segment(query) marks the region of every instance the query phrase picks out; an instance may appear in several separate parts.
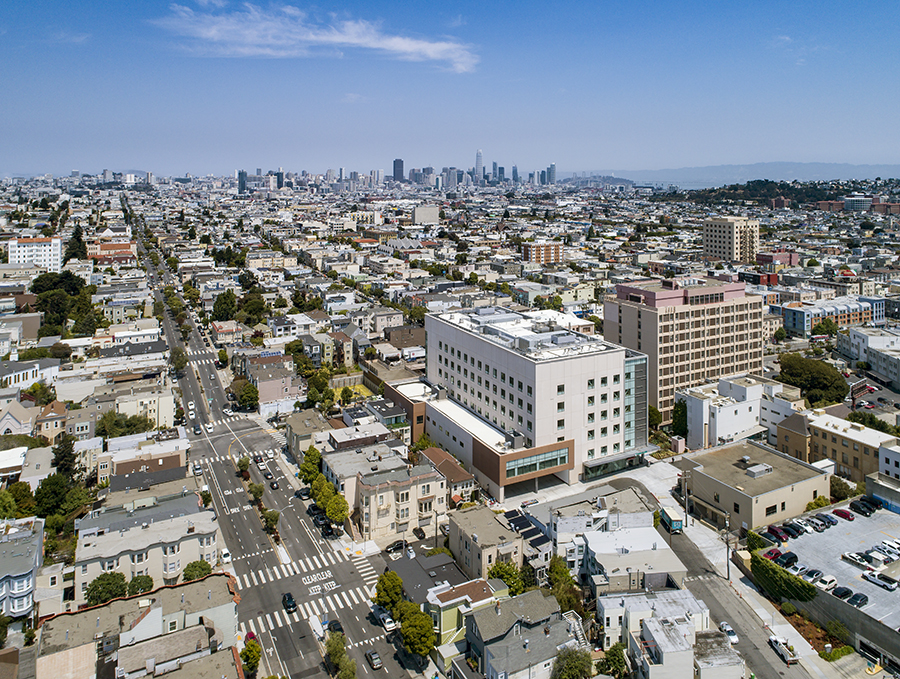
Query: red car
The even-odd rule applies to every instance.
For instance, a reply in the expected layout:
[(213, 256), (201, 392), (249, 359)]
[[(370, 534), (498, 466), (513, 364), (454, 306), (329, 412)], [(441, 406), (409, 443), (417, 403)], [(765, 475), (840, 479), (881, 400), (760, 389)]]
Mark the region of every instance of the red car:
[(848, 521), (854, 521), (855, 519), (854, 515), (846, 509), (833, 509), (833, 514)]
[(776, 548), (772, 548), (763, 553), (763, 557), (767, 559), (772, 560), (782, 555), (782, 552)]

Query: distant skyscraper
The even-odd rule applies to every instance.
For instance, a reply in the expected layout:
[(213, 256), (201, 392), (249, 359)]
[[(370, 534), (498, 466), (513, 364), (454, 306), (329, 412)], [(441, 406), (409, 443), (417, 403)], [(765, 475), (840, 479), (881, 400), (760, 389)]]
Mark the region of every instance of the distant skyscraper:
[(478, 149), (476, 154), (475, 171), (475, 181), (480, 182), (483, 178), (484, 175), (483, 170), (483, 157), (482, 150)]
[(393, 177), (395, 181), (402, 182), (404, 179), (404, 161), (398, 158), (394, 160), (393, 165)]
[(276, 176), (277, 188), (280, 189), (284, 187), (284, 172), (279, 170), (275, 175)]
[(346, 177), (345, 176), (345, 169), (344, 167), (340, 167), (338, 173), (338, 177), (339, 181), (344, 181)]
[(247, 172), (244, 170), (240, 170), (238, 173), (238, 190), (239, 194), (246, 193), (247, 187)]
[(492, 169), (491, 180), (495, 182), (498, 178), (498, 164), (496, 161), (492, 163)]
[(547, 171), (547, 182), (545, 183), (552, 184), (556, 184), (556, 167), (555, 163), (551, 163)]
[(496, 170), (496, 175), (495, 179), (501, 182), (504, 181), (505, 177), (505, 169), (503, 166), (499, 166)]
[(515, 184), (519, 182), (519, 177), (518, 170), (516, 165), (512, 166), (512, 182)]

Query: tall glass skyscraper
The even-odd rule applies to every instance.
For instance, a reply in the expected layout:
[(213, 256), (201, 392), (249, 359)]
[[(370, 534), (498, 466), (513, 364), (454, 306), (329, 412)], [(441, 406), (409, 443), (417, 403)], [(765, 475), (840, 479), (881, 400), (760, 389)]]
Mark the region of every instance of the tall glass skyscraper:
[(483, 167), (483, 157), (482, 150), (478, 149), (476, 154), (475, 171), (475, 181), (478, 182), (482, 180), (484, 176)]

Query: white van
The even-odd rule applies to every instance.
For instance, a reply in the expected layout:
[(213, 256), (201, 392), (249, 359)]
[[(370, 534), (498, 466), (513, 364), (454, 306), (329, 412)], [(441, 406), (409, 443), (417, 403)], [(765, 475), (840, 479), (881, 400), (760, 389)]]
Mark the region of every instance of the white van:
[(315, 614), (309, 618), (309, 623), (313, 633), (319, 641), (323, 641), (325, 638), (325, 632), (323, 627), (319, 619)]

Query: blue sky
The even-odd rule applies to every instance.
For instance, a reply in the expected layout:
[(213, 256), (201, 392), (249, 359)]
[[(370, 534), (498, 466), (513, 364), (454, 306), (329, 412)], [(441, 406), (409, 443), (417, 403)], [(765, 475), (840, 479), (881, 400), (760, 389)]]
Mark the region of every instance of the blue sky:
[(476, 148), (484, 149), (484, 160), (527, 172), (555, 162), (560, 173), (610, 168), (647, 169), (774, 161), (872, 163), (900, 163), (896, 73), (900, 60), (897, 2), (606, 2), (453, 2), (238, 3), (231, 0), (182, 0), (177, 5), (146, 0), (0, 2), (0, 58), (4, 99), (0, 112), (0, 174), (139, 169), (162, 175), (225, 174), (238, 168), (324, 171), (329, 168), (389, 171), (396, 156), (412, 167), (473, 166)]

